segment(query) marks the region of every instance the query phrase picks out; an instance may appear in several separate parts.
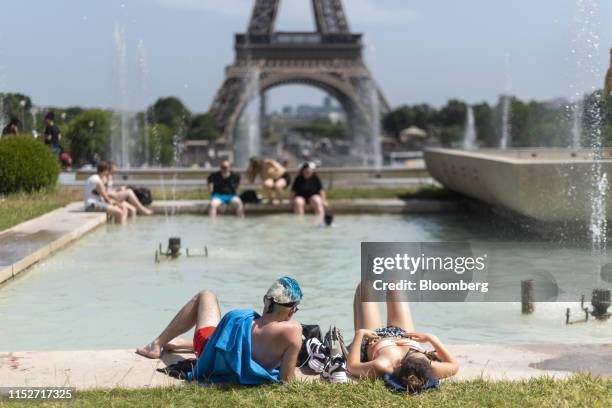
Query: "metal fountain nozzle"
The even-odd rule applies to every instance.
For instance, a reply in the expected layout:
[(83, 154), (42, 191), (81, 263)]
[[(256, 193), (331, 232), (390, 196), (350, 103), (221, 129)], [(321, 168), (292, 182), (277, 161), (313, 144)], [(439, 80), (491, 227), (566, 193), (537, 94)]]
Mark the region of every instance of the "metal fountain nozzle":
[(593, 309), (590, 313), (597, 319), (604, 320), (608, 319), (611, 315), (607, 311), (611, 304), (611, 291), (608, 289), (594, 289), (592, 293), (591, 306), (592, 304)]
[(181, 239), (178, 237), (173, 237), (168, 239), (168, 251), (170, 256), (174, 258), (178, 257), (180, 255), (181, 243)]
[[(163, 251), (161, 242), (159, 246), (155, 253), (155, 262), (160, 263), (163, 257), (165, 258), (176, 259), (181, 256), (181, 238), (177, 237), (172, 237), (168, 239), (168, 246), (166, 251)], [(195, 251), (190, 251), (189, 248), (185, 248), (185, 253), (187, 257), (208, 257), (208, 249), (205, 245), (203, 252)]]

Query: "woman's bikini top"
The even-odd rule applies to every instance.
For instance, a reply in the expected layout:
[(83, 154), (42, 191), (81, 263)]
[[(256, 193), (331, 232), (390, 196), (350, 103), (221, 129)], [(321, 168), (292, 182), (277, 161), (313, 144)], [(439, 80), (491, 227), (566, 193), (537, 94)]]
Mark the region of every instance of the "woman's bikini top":
[(376, 343), (373, 347), (371, 353), (371, 360), (375, 359), (382, 349), (393, 346), (402, 347), (408, 347), (416, 351), (425, 352), (425, 349), (421, 345), (421, 344), (413, 340), (403, 338), (405, 339), (383, 339)]

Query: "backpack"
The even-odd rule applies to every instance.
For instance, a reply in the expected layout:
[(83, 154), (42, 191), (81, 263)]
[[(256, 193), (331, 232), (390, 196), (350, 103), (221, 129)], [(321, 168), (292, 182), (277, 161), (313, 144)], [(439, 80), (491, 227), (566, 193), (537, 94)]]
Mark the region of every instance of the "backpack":
[(255, 190), (245, 190), (240, 196), (241, 201), (246, 204), (248, 203), (253, 204), (257, 204), (261, 203), (261, 198), (260, 198)]
[(140, 187), (128, 186), (135, 194), (138, 199), (142, 204), (142, 205), (146, 206), (150, 205), (153, 201), (152, 195), (150, 190), (148, 188)]

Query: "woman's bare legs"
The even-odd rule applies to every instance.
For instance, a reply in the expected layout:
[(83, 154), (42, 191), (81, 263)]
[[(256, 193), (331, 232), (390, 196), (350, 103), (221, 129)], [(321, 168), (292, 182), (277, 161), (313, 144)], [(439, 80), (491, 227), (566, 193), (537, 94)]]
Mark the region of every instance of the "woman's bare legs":
[(211, 291), (206, 289), (200, 292), (187, 302), (157, 338), (145, 346), (136, 350), (136, 353), (149, 358), (160, 358), (163, 348), (176, 349), (178, 345), (185, 346), (185, 340), (180, 340), (167, 347), (169, 343), (178, 336), (190, 330), (195, 326), (196, 330), (203, 327), (217, 326), (221, 318), (220, 309), (217, 296)]
[(320, 195), (316, 194), (317, 195), (313, 195), (309, 200), (309, 203), (313, 209), (315, 214), (322, 217), (323, 216), (325, 211), (324, 208), (322, 197)]
[(278, 199), (279, 204), (282, 204), (283, 200), (283, 193), (285, 189), (287, 186), (286, 180), (282, 178), (281, 178), (274, 182), (274, 187), (276, 199)]
[(114, 193), (118, 201), (126, 201), (137, 209), (140, 214), (147, 215), (152, 215), (153, 211), (143, 206), (141, 202), (138, 199), (133, 190), (129, 189), (124, 189)]
[(387, 326), (395, 326), (403, 329), (408, 332), (414, 332), (414, 325), (410, 306), (410, 302), (406, 301), (406, 294), (399, 291), (388, 291), (387, 292), (386, 304), (387, 310)]
[(361, 301), (361, 284), (359, 284), (356, 289), (355, 293), (353, 306), (354, 310), (354, 327), (355, 331), (362, 329), (374, 330), (383, 326), (379, 304), (376, 302), (365, 302)]
[(264, 179), (263, 185), (264, 191), (269, 204), (273, 204), (273, 197), (274, 183), (273, 179), (269, 178), (265, 180)]
[(293, 210), (295, 214), (302, 215), (304, 214), (305, 202), (304, 198), (300, 196), (295, 196), (293, 199)]
[(137, 215), (137, 211), (135, 207), (130, 204), (126, 201), (125, 201), (121, 203), (122, 207), (123, 207), (127, 210), (128, 216), (129, 217), (134, 217)]
[(127, 209), (114, 205), (109, 205), (107, 208), (107, 213), (110, 214), (113, 219), (115, 223), (123, 225), (125, 225), (127, 221)]

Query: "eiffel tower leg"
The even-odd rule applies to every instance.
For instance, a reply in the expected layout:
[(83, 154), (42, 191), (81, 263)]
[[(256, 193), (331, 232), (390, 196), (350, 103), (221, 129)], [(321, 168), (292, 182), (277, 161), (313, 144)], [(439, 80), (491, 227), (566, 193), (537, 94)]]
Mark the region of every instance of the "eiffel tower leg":
[(259, 113), (260, 135), (260, 139), (262, 143), (267, 139), (268, 135), (267, 106), (267, 96), (266, 92), (259, 92)]

